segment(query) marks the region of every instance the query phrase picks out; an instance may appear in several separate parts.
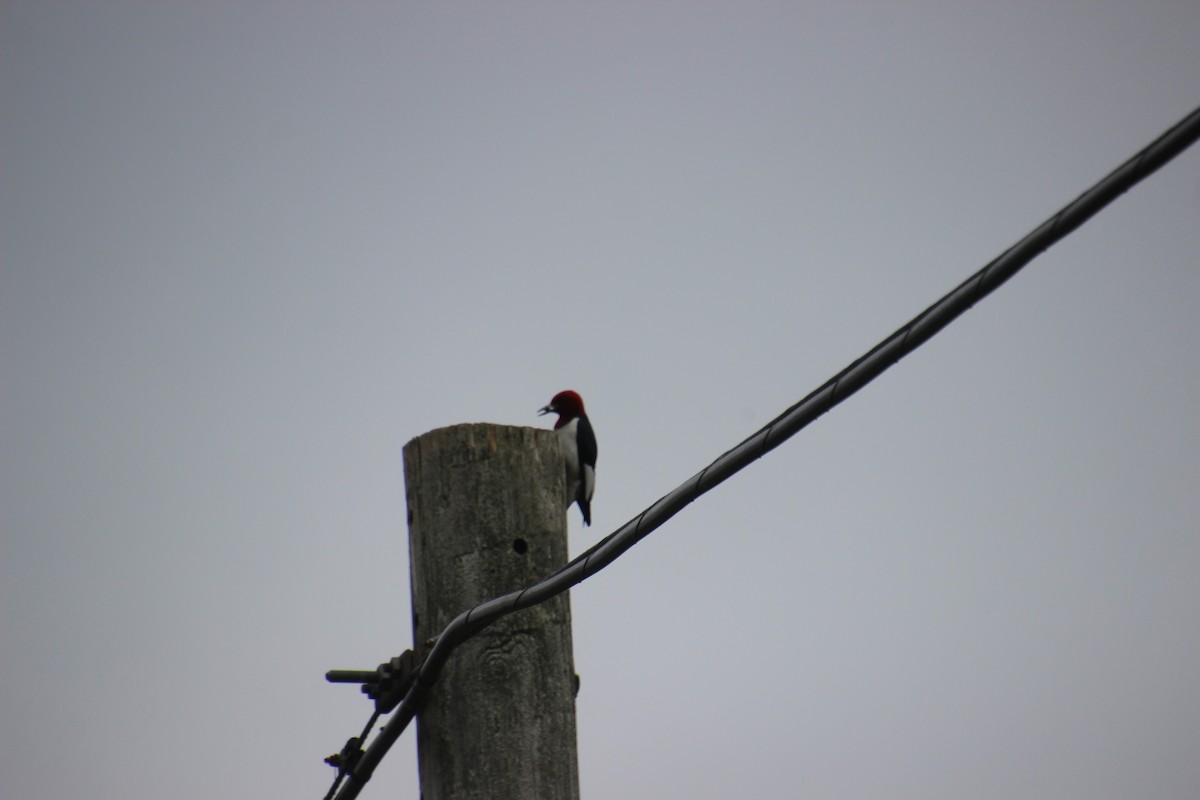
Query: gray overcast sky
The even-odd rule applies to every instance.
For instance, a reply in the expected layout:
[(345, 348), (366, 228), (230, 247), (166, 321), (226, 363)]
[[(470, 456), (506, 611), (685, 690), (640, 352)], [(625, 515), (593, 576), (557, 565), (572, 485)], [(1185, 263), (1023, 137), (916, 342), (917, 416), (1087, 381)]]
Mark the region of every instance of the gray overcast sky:
[[(593, 529), (571, 516), (573, 553), (610, 531), (844, 366), (1194, 108), (1200, 99), (1200, 4), (1193, 2), (581, 3), (9, 2), (0, 11), (0, 795), (24, 798), (322, 797), (333, 775), (321, 761), (363, 725), (370, 709), (355, 689), (324, 684), (329, 667), (371, 667), (411, 644), (401, 449), (412, 436), (459, 421), (544, 425), (533, 412), (563, 387), (583, 393), (601, 443)], [(853, 399), (686, 511), (615, 565), (573, 591), (582, 787), (585, 798), (1194, 798), (1200, 777), (1200, 153), (1189, 150)], [(418, 798), (411, 730), (380, 768), (364, 798)]]

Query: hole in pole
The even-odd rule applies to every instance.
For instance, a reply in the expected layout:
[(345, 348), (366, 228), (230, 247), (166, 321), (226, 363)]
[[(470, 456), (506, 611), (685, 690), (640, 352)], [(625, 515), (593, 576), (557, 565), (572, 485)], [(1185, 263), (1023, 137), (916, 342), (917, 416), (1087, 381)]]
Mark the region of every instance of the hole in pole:
[(519, 555), (525, 555), (528, 550), (527, 542), (522, 538), (516, 538), (513, 542), (513, 551)]

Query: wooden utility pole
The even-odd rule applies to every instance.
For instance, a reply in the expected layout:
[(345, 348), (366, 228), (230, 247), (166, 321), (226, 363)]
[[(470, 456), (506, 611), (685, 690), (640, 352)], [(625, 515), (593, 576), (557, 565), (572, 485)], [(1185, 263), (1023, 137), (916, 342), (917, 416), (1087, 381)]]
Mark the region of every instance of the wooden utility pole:
[[(465, 424), (432, 431), (409, 442), (403, 450), (408, 509), (414, 640), (419, 644), (437, 635), (455, 616), (477, 604), (536, 582), (567, 562), (564, 466), (557, 436), (550, 430), (481, 424)], [(462, 645), (448, 661), (418, 716), (417, 742), (422, 800), (579, 800), (574, 693), (575, 681), (568, 595), (564, 593), (548, 602), (504, 618)]]

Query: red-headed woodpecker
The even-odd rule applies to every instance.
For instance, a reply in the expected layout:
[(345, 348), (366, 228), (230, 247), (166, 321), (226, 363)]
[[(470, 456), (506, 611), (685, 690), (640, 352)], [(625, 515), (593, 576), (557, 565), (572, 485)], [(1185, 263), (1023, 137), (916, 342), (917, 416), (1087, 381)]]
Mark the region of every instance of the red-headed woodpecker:
[(597, 444), (593, 429), (586, 414), (581, 396), (574, 391), (566, 390), (555, 395), (551, 402), (539, 411), (539, 415), (554, 413), (560, 415), (554, 427), (560, 437), (566, 465), (567, 505), (574, 501), (579, 505), (585, 526), (591, 524), (590, 503), (593, 496), (595, 484), (595, 466), (597, 455)]

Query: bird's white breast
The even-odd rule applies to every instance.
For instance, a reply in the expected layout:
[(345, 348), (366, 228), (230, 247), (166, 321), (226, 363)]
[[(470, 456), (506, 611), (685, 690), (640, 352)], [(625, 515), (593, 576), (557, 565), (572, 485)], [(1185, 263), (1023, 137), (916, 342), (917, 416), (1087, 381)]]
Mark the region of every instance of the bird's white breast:
[(578, 419), (574, 419), (562, 427), (557, 429), (563, 451), (566, 470), (566, 494), (569, 504), (576, 496), (580, 479), (580, 469), (578, 447), (576, 439), (578, 424)]

